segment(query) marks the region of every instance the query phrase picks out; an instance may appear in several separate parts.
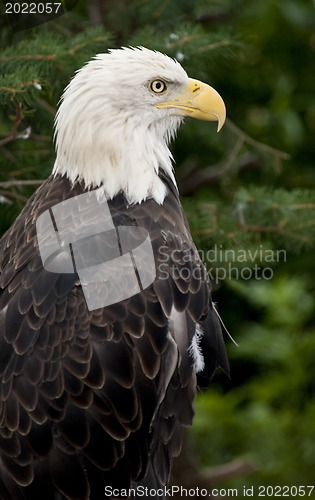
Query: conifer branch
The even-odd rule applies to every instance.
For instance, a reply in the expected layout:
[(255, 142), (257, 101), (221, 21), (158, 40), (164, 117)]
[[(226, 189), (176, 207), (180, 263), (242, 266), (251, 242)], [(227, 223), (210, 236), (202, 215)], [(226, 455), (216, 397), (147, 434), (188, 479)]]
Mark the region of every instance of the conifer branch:
[(32, 55), (30, 54), (26, 54), (14, 56), (3, 56), (0, 60), (2, 62), (6, 62), (22, 60), (40, 60), (49, 61), (54, 60), (58, 57), (56, 53), (52, 54), (47, 54), (49, 55), (41, 54), (36, 54)]
[[(249, 474), (260, 468), (260, 464), (256, 461), (250, 461), (239, 458), (234, 459), (227, 463), (213, 467), (204, 469), (199, 465), (196, 453), (192, 441), (186, 437), (184, 440), (181, 454), (174, 464), (173, 468), (172, 483), (176, 485), (180, 483), (183, 488), (194, 488), (198, 487), (199, 491), (205, 489), (209, 491), (217, 484), (230, 479), (244, 476)], [(174, 498), (179, 500), (180, 496), (179, 491), (177, 495), (175, 492)], [(218, 496), (213, 497), (210, 492), (209, 498), (223, 498)]]
[[(195, 168), (191, 166), (182, 176), (180, 180), (181, 190), (182, 195), (188, 194), (202, 186), (208, 185), (220, 182), (223, 177), (228, 173), (238, 157), (243, 145), (247, 143), (256, 149), (262, 151), (275, 157), (276, 160), (287, 160), (291, 157), (287, 153), (260, 142), (252, 138), (234, 124), (231, 120), (227, 119), (226, 123), (230, 130), (236, 135), (237, 139), (234, 146), (226, 159), (221, 161), (216, 164), (206, 167), (199, 171)], [(252, 155), (245, 155), (242, 160), (244, 161), (239, 161), (237, 167), (237, 173), (247, 169), (253, 169), (258, 167), (259, 163), (256, 157)]]
[(289, 208), (296, 209), (315, 209), (315, 203), (308, 203), (304, 204), (297, 204), (291, 205), (291, 207)]
[(108, 40), (108, 36), (99, 36), (92, 39), (87, 40), (89, 41), (83, 42), (74, 47), (68, 51), (70, 55), (74, 55), (77, 51), (89, 45), (93, 42), (101, 42), (106, 41)]
[[(180, 39), (168, 44), (168, 48), (175, 48), (191, 42), (195, 40), (201, 39), (199, 34), (194, 34), (196, 35), (188, 35)], [(220, 40), (220, 41), (212, 43), (211, 44), (202, 46), (197, 49), (197, 52), (204, 52), (210, 50), (215, 50), (215, 49), (227, 46), (231, 44), (230, 40)]]
[(42, 179), (35, 179), (33, 180), (15, 180), (0, 182), (0, 187), (3, 188), (17, 187), (26, 186), (35, 186), (40, 185), (45, 181)]
[[(0, 62), (5, 63), (13, 61), (52, 61), (57, 60), (60, 56), (56, 52), (49, 54), (25, 54), (10, 56), (4, 56), (0, 58)], [(109, 39), (109, 35), (103, 35), (101, 36), (97, 36), (93, 38), (89, 38), (87, 41), (79, 43), (74, 47), (68, 50), (63, 51), (72, 56), (77, 52), (82, 49), (94, 43), (104, 42)]]
[(38, 99), (38, 101), (51, 115), (55, 116), (56, 113), (56, 109), (47, 102), (46, 100), (42, 99)]
[(9, 191), (1, 190), (0, 188), (0, 196), (3, 196), (6, 200), (9, 196), (25, 203), (28, 199), (28, 197), (26, 197), (20, 194), (13, 191)]
[(227, 117), (226, 122), (227, 127), (235, 134), (241, 138), (242, 138), (244, 143), (247, 143), (251, 145), (256, 149), (263, 151), (281, 159), (286, 160), (290, 160), (290, 155), (285, 152), (272, 147), (264, 143), (259, 142), (248, 135), (238, 127), (229, 119)]
[(222, 481), (224, 481), (232, 478), (246, 475), (258, 469), (257, 463), (247, 461), (240, 459), (236, 459), (230, 462), (216, 467), (205, 471), (200, 474), (200, 478), (203, 482), (205, 486), (210, 486)]
[(0, 140), (0, 147), (4, 146), (4, 145), (13, 141), (20, 138), (25, 139), (29, 137), (31, 130), (30, 126), (29, 128), (28, 126), (25, 130), (17, 134), (13, 134), (7, 135), (4, 139)]
[(210, 50), (215, 50), (215, 49), (223, 47), (228, 46), (231, 44), (230, 40), (220, 40), (222, 41), (212, 43), (199, 48), (197, 51), (200, 52), (202, 52)]
[(236, 142), (229, 155), (226, 161), (225, 162), (223, 171), (225, 173), (230, 170), (236, 159), (244, 143), (244, 139), (245, 138), (240, 135), (239, 135)]
[(192, 35), (188, 36), (188, 35), (180, 39), (168, 44), (168, 48), (175, 48), (179, 46), (183, 45), (192, 41), (192, 40), (196, 40), (200, 38), (200, 35), (198, 34), (194, 35)]
[[(246, 231), (257, 233), (274, 233), (279, 234), (290, 237), (290, 238), (298, 240), (305, 243), (305, 242), (309, 241), (309, 237), (304, 235), (297, 234), (290, 230), (284, 229), (284, 225), (281, 221), (278, 225), (274, 226), (250, 225), (252, 224), (241, 224), (241, 230)], [(314, 225), (315, 221), (310, 221), (309, 220), (310, 224), (304, 224), (297, 227), (292, 227), (293, 230), (298, 228), (305, 227), (305, 225)]]
[(39, 81), (37, 80), (31, 80), (33, 81), (23, 82), (20, 84), (20, 88), (5, 87), (3, 86), (0, 87), (0, 91), (5, 91), (14, 94), (21, 92), (21, 89), (22, 88), (27, 87), (33, 85), (31, 86), (36, 86), (40, 87)]
[(24, 131), (20, 132), (18, 130), (20, 124), (23, 119), (24, 118), (22, 105), (17, 100), (16, 105), (16, 114), (13, 127), (12, 132), (1, 140), (0, 141), (0, 147), (19, 138), (27, 139), (30, 135), (31, 129), (30, 127), (27, 127)]

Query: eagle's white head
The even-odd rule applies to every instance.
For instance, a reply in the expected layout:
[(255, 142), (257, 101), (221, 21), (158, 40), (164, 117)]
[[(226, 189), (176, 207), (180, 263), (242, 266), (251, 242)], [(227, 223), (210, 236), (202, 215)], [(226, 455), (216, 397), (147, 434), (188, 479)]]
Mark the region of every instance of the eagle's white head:
[(222, 99), (214, 89), (196, 80), (189, 79), (185, 71), (178, 62), (161, 53), (142, 48), (124, 48), (112, 50), (105, 54), (99, 54), (81, 69), (76, 74), (65, 90), (55, 121), (55, 135), (57, 155), (53, 173), (67, 176), (71, 181), (83, 180), (88, 187), (103, 186), (108, 199), (123, 191), (129, 203), (139, 203), (149, 197), (153, 198), (159, 203), (163, 203), (167, 188), (158, 176), (159, 169), (163, 169), (176, 185), (172, 168), (172, 156), (168, 147), (169, 141), (175, 134), (185, 115), (205, 120), (218, 120), (218, 130), (225, 122), (225, 107)]

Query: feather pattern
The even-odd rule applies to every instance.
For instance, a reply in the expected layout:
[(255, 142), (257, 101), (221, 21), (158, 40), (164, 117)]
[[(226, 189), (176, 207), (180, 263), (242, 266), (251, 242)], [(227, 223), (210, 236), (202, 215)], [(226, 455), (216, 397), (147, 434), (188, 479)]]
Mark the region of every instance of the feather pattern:
[[(211, 303), (208, 277), (192, 241), (176, 190), (166, 175), (160, 175), (168, 190), (163, 206), (151, 199), (129, 207), (123, 194), (108, 202), (115, 222), (127, 213), (131, 224), (143, 227), (149, 232), (156, 260), (157, 278), (152, 285), (138, 294), (117, 304), (93, 311), (88, 310), (76, 273), (61, 275), (49, 273), (37, 263), (40, 259), (34, 221), (50, 204), (86, 192), (84, 185), (78, 181), (73, 187), (65, 176), (50, 177), (33, 196), (16, 222), (1, 240), (0, 252), (2, 256), (0, 304), (0, 366), (1, 370), (0, 481), (3, 500), (12, 500), (19, 497), (29, 499), (41, 493), (42, 483), (38, 474), (45, 477), (45, 492), (50, 487), (55, 493), (50, 497), (86, 500), (96, 498), (99, 484), (114, 485), (123, 468), (127, 487), (146, 481), (147, 474), (154, 474), (158, 486), (168, 481), (172, 458), (179, 453), (183, 426), (191, 425), (196, 384), (195, 360), (190, 347), (195, 335), (196, 321), (201, 324), (203, 333), (198, 340), (198, 347), (204, 354), (205, 366), (197, 375), (200, 385), (206, 385), (219, 364), (227, 372), (228, 367), (219, 325)], [(188, 247), (191, 254), (189, 269), (198, 270), (200, 277), (198, 288), (183, 271), (187, 263), (184, 257)], [(176, 272), (188, 277), (177, 281)], [(25, 226), (23, 239), (20, 231), (22, 222)], [(93, 479), (95, 475), (100, 479), (95, 487)], [(24, 254), (30, 255), (26, 263)], [(38, 274), (30, 279), (29, 274)]]

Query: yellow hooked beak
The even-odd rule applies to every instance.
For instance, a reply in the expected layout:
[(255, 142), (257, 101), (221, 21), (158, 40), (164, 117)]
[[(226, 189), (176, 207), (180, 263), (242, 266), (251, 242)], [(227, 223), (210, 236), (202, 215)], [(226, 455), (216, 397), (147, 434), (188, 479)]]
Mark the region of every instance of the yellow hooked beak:
[(197, 80), (189, 79), (189, 84), (188, 91), (181, 95), (176, 96), (173, 100), (154, 104), (157, 108), (162, 109), (169, 108), (174, 109), (174, 115), (181, 115), (190, 116), (201, 120), (212, 121), (218, 121), (218, 132), (222, 127), (226, 118), (226, 108), (223, 100), (217, 91), (210, 86)]

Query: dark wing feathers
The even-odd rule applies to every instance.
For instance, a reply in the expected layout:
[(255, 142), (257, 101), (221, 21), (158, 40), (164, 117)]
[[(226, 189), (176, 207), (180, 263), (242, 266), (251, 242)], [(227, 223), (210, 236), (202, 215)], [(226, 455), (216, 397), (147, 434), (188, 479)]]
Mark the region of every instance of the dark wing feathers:
[(220, 327), (211, 305), (209, 280), (191, 238), (175, 189), (167, 178), (163, 179), (170, 191), (162, 207), (150, 199), (141, 205), (127, 206), (122, 194), (108, 203), (115, 225), (144, 227), (149, 233), (154, 253), (157, 275), (153, 284), (133, 297), (94, 311), (89, 311), (76, 273), (60, 274), (44, 270), (39, 254), (35, 225), (38, 218), (43, 212), (64, 200), (86, 192), (78, 182), (72, 188), (66, 178), (57, 176), (47, 180), (32, 197), (19, 217), (0, 242), (0, 378), (0, 500), (28, 500), (36, 498), (82, 500), (103, 498), (105, 485), (129, 488), (138, 484), (158, 487), (168, 482), (172, 458), (180, 452), (183, 427), (191, 424), (196, 386), (196, 376), (188, 350), (198, 321), (205, 332), (200, 341), (206, 366), (197, 376), (200, 386), (207, 385), (217, 367), (228, 368)]

